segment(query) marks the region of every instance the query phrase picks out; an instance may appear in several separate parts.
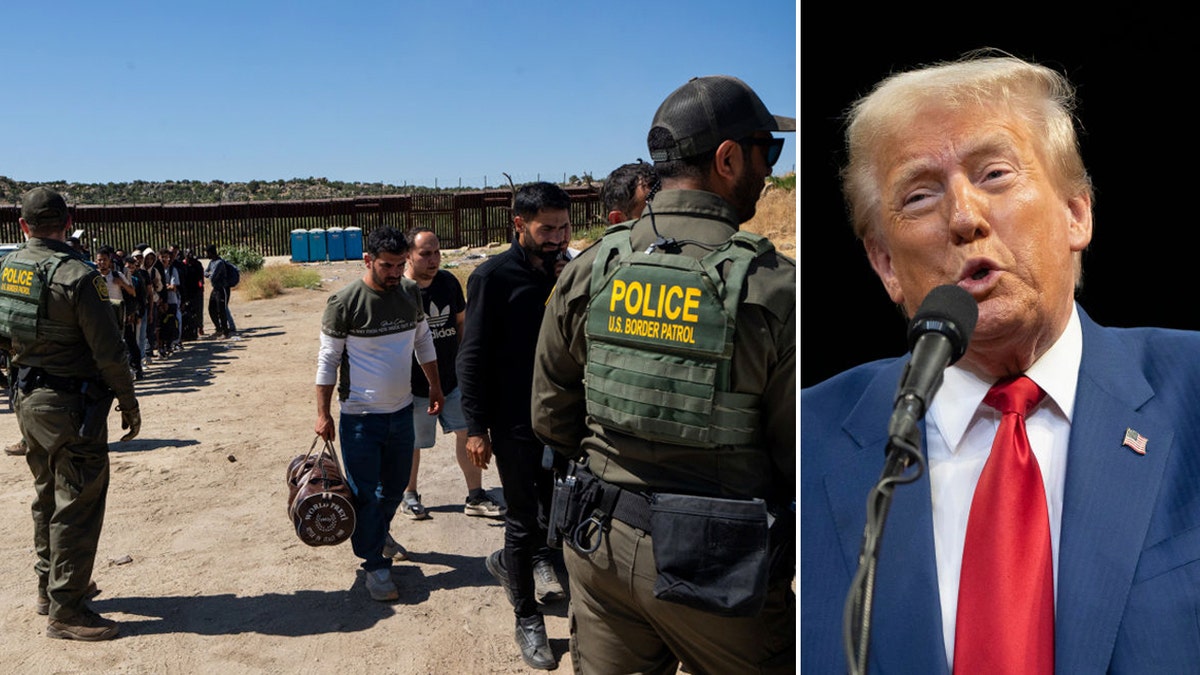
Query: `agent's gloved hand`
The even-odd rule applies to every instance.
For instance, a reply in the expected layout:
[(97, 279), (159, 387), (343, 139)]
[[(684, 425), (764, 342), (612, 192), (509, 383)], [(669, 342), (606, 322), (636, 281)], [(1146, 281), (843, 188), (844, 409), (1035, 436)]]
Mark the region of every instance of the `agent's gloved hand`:
[(126, 408), (119, 405), (118, 409), (121, 413), (122, 423), (121, 428), (130, 430), (119, 439), (122, 441), (129, 441), (138, 435), (141, 425), (140, 408), (135, 404), (133, 407)]

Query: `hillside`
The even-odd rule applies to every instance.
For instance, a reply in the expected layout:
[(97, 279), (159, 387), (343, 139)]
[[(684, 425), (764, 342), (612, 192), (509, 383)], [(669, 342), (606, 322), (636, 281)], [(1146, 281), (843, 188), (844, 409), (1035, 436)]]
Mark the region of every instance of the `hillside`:
[(202, 181), (189, 180), (156, 182), (139, 180), (121, 183), (23, 182), (0, 176), (0, 203), (18, 203), (21, 194), (34, 187), (43, 186), (59, 191), (73, 204), (104, 205), (127, 204), (200, 204), (275, 200), (282, 201), (315, 200), (385, 194), (420, 194), (461, 191), (457, 189), (438, 189), (419, 186), (400, 186), (381, 183), (351, 183), (313, 177), (271, 181), (253, 180), (248, 182)]

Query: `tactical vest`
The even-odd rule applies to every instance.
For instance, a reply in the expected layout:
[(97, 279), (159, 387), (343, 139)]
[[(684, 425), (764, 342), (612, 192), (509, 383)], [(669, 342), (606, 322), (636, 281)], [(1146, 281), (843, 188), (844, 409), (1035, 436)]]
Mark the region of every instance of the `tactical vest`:
[[(585, 382), (588, 414), (604, 426), (649, 440), (695, 447), (754, 444), (759, 437), (759, 396), (730, 392), (730, 366), (739, 300), (749, 265), (757, 257), (774, 249), (765, 237), (740, 231), (700, 260), (678, 254), (632, 251), (628, 226), (611, 231), (597, 244), (598, 252), (593, 264), (586, 327), (588, 344)], [(723, 279), (719, 268), (728, 261), (729, 267)]]
[(55, 321), (49, 318), (45, 309), (52, 279), (60, 264), (72, 258), (68, 253), (57, 252), (41, 261), (33, 262), (25, 258), (25, 247), (23, 246), (0, 259), (0, 335), (4, 335), (18, 343), (30, 343), (40, 340), (63, 343), (79, 342), (83, 337), (78, 326)]

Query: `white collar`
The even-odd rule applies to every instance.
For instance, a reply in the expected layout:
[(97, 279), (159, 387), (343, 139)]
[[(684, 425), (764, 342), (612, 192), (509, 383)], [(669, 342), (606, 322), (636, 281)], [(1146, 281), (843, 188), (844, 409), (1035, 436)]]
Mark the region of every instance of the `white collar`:
[[(1082, 355), (1082, 330), (1077, 308), (1073, 303), (1068, 324), (1054, 344), (1025, 373), (1047, 393), (1044, 404), (1053, 403), (1068, 422), (1072, 419), (1073, 409)], [(984, 380), (955, 364), (945, 370), (943, 383), (930, 405), (928, 413), (950, 448), (957, 448), (994, 381)]]

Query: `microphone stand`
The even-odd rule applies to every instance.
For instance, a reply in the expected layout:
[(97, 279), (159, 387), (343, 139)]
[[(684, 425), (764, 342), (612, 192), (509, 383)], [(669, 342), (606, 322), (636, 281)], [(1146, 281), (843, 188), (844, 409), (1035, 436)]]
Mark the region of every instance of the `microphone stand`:
[(850, 675), (860, 675), (867, 671), (873, 598), (880, 543), (895, 487), (916, 481), (925, 471), (925, 460), (920, 451), (920, 430), (914, 422), (893, 430), (889, 437), (884, 468), (880, 479), (868, 495), (864, 533), (858, 561), (858, 569), (852, 581), (843, 611), (843, 640)]

